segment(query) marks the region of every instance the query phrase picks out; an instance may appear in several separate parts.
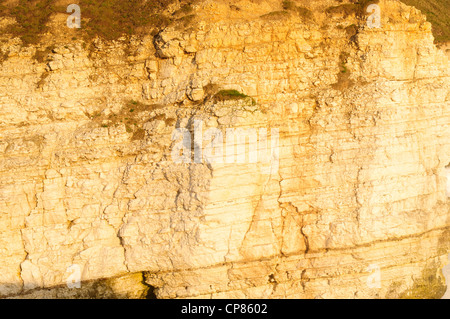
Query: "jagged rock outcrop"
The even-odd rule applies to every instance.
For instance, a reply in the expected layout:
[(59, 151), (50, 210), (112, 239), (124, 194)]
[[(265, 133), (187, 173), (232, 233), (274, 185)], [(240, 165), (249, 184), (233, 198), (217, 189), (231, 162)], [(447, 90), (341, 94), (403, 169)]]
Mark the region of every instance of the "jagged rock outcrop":
[[(368, 28), (365, 18), (342, 9), (340, 1), (297, 1), (312, 12), (312, 16), (281, 10), (281, 3), (271, 1), (206, 1), (197, 5), (191, 25), (167, 28), (157, 35), (107, 43), (99, 40), (90, 52), (79, 40), (66, 43), (55, 42), (46, 62), (35, 61), (36, 51), (44, 51), (45, 47), (23, 47), (18, 39), (5, 39), (0, 74), (0, 295), (6, 297), (141, 297), (151, 295), (161, 298), (294, 298), (441, 297), (446, 289), (441, 270), (448, 261), (450, 234), (450, 215), (445, 168), (450, 162), (450, 85), (448, 57), (434, 46), (430, 25), (419, 11), (394, 0), (380, 0), (382, 28)], [(265, 129), (279, 130), (278, 152), (269, 154), (269, 161), (254, 163), (175, 163), (172, 152), (177, 143), (173, 135), (175, 128), (185, 128), (194, 133), (196, 120), (203, 122), (203, 130), (217, 128), (225, 133), (226, 128)], [(70, 289), (65, 286), (70, 266), (77, 265), (81, 268), (82, 289)], [(250, 97), (216, 98), (219, 90), (236, 90)], [(380, 270), (380, 286), (368, 285), (373, 267)]]

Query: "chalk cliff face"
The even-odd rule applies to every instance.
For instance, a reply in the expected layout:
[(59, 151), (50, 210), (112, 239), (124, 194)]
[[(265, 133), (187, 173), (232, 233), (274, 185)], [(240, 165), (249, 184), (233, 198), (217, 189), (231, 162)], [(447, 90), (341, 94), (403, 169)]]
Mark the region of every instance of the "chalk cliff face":
[[(18, 39), (5, 38), (2, 47), (3, 58), (0, 71), (0, 296), (53, 297), (264, 298), (355, 298), (442, 297), (446, 286), (441, 270), (448, 261), (450, 237), (450, 204), (446, 192), (446, 167), (450, 162), (450, 77), (448, 57), (434, 46), (430, 25), (419, 11), (394, 0), (380, 0), (381, 28), (368, 28), (365, 18), (342, 9), (342, 1), (297, 1), (312, 11), (281, 11), (281, 4), (272, 1), (206, 1), (196, 5), (194, 20), (183, 26), (170, 27), (155, 36), (112, 42), (97, 41), (90, 51), (79, 41), (62, 42), (55, 38), (44, 62), (35, 60), (36, 51), (43, 51), (48, 43), (24, 48)], [(173, 154), (178, 142), (174, 137), (176, 127), (199, 132), (194, 123), (203, 123), (202, 132), (214, 127), (225, 133), (227, 128), (266, 129), (271, 150), (268, 161), (228, 163), (197, 161), (175, 162)], [(66, 283), (75, 268), (81, 272), (81, 288), (67, 288)], [(236, 90), (248, 96), (217, 98), (219, 90)], [(199, 135), (192, 136), (192, 150), (199, 149)], [(54, 24), (64, 23), (65, 16), (55, 18)], [(272, 138), (278, 128), (278, 142)]]

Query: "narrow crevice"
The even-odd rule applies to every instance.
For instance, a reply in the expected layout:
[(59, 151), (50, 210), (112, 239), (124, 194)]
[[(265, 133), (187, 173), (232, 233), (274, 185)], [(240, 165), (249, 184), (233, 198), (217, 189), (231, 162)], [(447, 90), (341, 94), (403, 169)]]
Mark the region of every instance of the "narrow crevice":
[(302, 227), (301, 225), (300, 231), (304, 239), (305, 245), (305, 255), (308, 254), (310, 248), (309, 247), (309, 239), (305, 232), (304, 231), (305, 224), (304, 220), (304, 216), (302, 213)]
[(156, 289), (155, 287), (150, 285), (146, 284), (149, 288), (145, 297), (145, 299), (158, 299), (156, 293), (155, 294)]
[(446, 193), (447, 197), (450, 197), (450, 163), (445, 167), (446, 183)]
[(146, 293), (143, 297), (145, 298), (143, 299), (154, 299), (152, 300), (158, 299), (156, 292), (157, 288), (156, 287), (149, 284), (146, 280), (146, 274), (149, 274), (144, 272), (142, 274), (142, 284), (147, 287), (148, 287), (148, 289)]

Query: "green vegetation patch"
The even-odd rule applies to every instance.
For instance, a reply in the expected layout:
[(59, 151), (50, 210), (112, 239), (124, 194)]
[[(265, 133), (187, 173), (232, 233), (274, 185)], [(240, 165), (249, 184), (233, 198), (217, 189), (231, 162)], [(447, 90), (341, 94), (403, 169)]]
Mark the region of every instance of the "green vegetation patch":
[(261, 16), (262, 19), (273, 20), (286, 19), (290, 17), (291, 16), (290, 12), (286, 10), (281, 10), (283, 11), (276, 11), (265, 14)]
[(408, 5), (413, 6), (420, 10), (424, 14), (427, 16), (427, 21), (431, 22), (433, 27), (433, 34), (437, 43), (450, 42), (450, 0), (402, 0), (402, 2)]
[(214, 95), (214, 101), (219, 102), (219, 101), (240, 100), (244, 100), (246, 99), (251, 100), (251, 103), (253, 106), (257, 104), (256, 103), (255, 99), (236, 90), (222, 90), (220, 91)]
[(290, 11), (295, 13), (297, 14), (304, 19), (313, 21), (314, 20), (314, 16), (311, 10), (301, 6), (297, 6), (295, 2), (293, 1), (288, 0), (284, 0), (282, 4), (284, 10)]
[(228, 100), (236, 100), (248, 98), (249, 96), (246, 95), (236, 90), (221, 90), (215, 95), (215, 99), (219, 101)]
[(144, 28), (149, 27), (162, 27), (170, 23), (170, 19), (161, 12), (174, 0), (154, 0), (150, 1), (134, 0), (80, 0), (80, 5), (82, 12), (82, 22), (86, 24), (81, 26), (86, 30), (88, 37), (92, 37), (99, 36), (107, 40), (114, 40), (124, 35), (132, 35), (138, 33)]
[(371, 4), (375, 4), (379, 3), (379, 0), (353, 0), (352, 3), (344, 4), (336, 6), (333, 6), (326, 9), (326, 13), (330, 15), (342, 15), (345, 17), (352, 15), (360, 16), (364, 16), (368, 14), (366, 11), (368, 6)]
[(400, 299), (440, 299), (445, 293), (447, 288), (444, 281), (441, 277), (437, 275), (437, 268), (426, 268), (422, 274), (422, 278), (415, 280), (413, 287), (400, 295)]
[[(427, 16), (427, 20), (432, 23), (433, 29), (433, 34), (437, 43), (444, 43), (450, 41), (450, 0), (402, 0), (400, 1), (410, 6), (414, 6)], [(354, 0), (353, 3), (339, 5), (327, 8), (326, 13), (330, 15), (342, 15), (345, 17), (351, 15), (355, 15), (360, 17), (368, 14), (366, 11), (368, 5), (380, 2), (377, 0)], [(284, 1), (288, 3), (293, 1)]]
[[(193, 22), (194, 13), (192, 4), (197, 0), (154, 0), (150, 1), (142, 0), (79, 0), (82, 18), (81, 36), (88, 39), (98, 36), (108, 40), (114, 40), (124, 35), (133, 35), (149, 29), (157, 30), (172, 23), (176, 23), (183, 27), (189, 26)], [(66, 6), (58, 5), (58, 0), (16, 0), (0, 4), (0, 17), (8, 16), (13, 18), (18, 22), (8, 26), (5, 32), (21, 38), (25, 45), (35, 44), (39, 42), (42, 34), (49, 31), (47, 25), (52, 15), (56, 13), (63, 13), (67, 15)], [(450, 41), (450, 0), (401, 0), (405, 4), (416, 7), (424, 13), (433, 26), (433, 33), (437, 42), (441, 43)], [(352, 15), (363, 16), (367, 14), (366, 9), (369, 4), (378, 3), (378, 0), (352, 0), (352, 3), (330, 7), (325, 10), (330, 15)], [(286, 0), (282, 2), (284, 10), (272, 12), (261, 17), (268, 19), (280, 19), (287, 18), (292, 14), (297, 14), (307, 20), (314, 20), (314, 15), (309, 9), (299, 6), (292, 0)], [(180, 9), (171, 14), (166, 12), (168, 7), (175, 3), (180, 3)]]
[[(185, 19), (186, 14), (192, 16), (193, 9), (191, 5), (195, 0), (154, 0), (150, 1), (142, 0), (79, 0), (79, 5), (81, 9), (81, 36), (88, 40), (98, 36), (106, 40), (115, 40), (125, 35), (133, 35), (152, 30), (158, 30), (181, 19), (184, 25), (192, 21), (192, 17)], [(35, 44), (39, 42), (42, 35), (49, 30), (47, 25), (53, 14), (62, 13), (68, 16), (65, 6), (57, 5), (58, 0), (17, 0), (5, 5), (0, 5), (0, 17), (5, 16), (14, 18), (17, 23), (8, 26), (5, 32), (21, 38), (25, 45)], [(167, 11), (168, 6), (177, 2), (180, 3), (180, 9), (171, 15)]]
[(17, 23), (8, 26), (6, 32), (18, 37), (20, 37), (25, 45), (36, 44), (40, 39), (40, 35), (49, 30), (46, 25), (49, 20), (51, 15), (57, 11), (57, 7), (55, 5), (55, 0), (37, 0), (33, 1), (25, 0), (19, 0), (16, 5), (0, 5), (0, 16), (8, 16), (16, 19)]

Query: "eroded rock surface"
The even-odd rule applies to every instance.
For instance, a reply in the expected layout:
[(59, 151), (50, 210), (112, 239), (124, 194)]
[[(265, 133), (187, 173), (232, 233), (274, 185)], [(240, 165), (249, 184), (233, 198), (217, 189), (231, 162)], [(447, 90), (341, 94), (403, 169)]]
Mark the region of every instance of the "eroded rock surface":
[[(314, 13), (314, 20), (293, 14), (268, 14), (281, 4), (267, 3), (206, 1), (196, 8), (196, 23), (186, 28), (168, 28), (157, 35), (133, 40), (128, 48), (124, 42), (106, 43), (98, 40), (94, 51), (85, 50), (81, 42), (57, 43), (48, 54), (48, 61), (38, 62), (32, 57), (46, 46), (22, 48), (18, 39), (10, 39), (1, 47), (5, 56), (0, 68), (0, 293), (3, 297), (143, 297), (151, 295), (160, 298), (355, 298), (442, 297), (446, 287), (441, 270), (447, 262), (450, 238), (450, 215), (445, 167), (450, 163), (450, 85), (448, 57), (434, 46), (430, 26), (420, 12), (397, 1), (381, 0), (382, 28), (368, 28), (364, 19), (328, 7), (342, 5), (336, 1), (303, 2)], [(176, 127), (194, 131), (194, 123), (201, 120), (207, 128), (279, 129), (279, 160), (266, 163), (174, 163), (171, 152), (177, 141), (171, 140)], [(70, 265), (78, 265), (82, 271), (82, 289), (65, 288)], [(236, 90), (252, 98), (217, 100), (213, 95), (220, 89)], [(380, 269), (380, 285), (369, 284), (372, 273), (370, 269)]]

